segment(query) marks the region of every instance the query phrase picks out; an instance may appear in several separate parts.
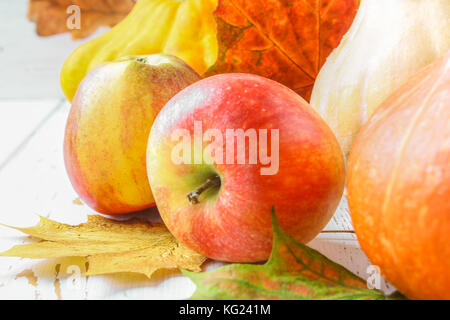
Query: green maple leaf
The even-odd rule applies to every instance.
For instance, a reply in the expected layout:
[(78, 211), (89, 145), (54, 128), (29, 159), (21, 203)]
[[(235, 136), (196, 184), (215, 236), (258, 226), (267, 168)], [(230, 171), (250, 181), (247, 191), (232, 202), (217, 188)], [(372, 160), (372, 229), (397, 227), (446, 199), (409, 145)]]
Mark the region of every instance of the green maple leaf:
[(383, 291), (368, 289), (365, 281), (340, 265), (330, 260), (317, 251), (310, 248), (296, 241), (283, 230), (277, 221), (274, 210), (272, 210), (272, 220), (274, 239), (272, 253), (267, 263), (263, 265), (245, 264), (231, 264), (209, 272), (201, 273), (183, 272), (196, 284), (197, 288), (191, 299), (222, 299), (233, 300), (262, 299), (266, 300), (279, 299), (348, 299), (369, 300), (404, 299), (401, 295), (386, 296)]

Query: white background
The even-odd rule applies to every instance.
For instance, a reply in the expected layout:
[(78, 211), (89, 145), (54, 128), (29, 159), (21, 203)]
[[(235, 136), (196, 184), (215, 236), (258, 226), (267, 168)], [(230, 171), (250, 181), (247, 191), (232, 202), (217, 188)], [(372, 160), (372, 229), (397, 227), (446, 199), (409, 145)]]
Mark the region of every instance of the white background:
[[(62, 98), (63, 94), (59, 85), (59, 75), (60, 69), (67, 56), (79, 45), (88, 39), (72, 41), (69, 34), (62, 34), (49, 37), (38, 37), (35, 32), (35, 24), (26, 18), (27, 8), (27, 0), (0, 0), (0, 99), (11, 98)], [(89, 38), (95, 37), (108, 29), (102, 28)]]

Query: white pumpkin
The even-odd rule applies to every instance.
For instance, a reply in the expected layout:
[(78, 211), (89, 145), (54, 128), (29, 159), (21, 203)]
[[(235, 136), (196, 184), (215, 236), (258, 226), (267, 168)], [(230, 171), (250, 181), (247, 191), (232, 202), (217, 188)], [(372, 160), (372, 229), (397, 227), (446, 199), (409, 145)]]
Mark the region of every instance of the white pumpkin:
[(361, 127), (384, 100), (413, 74), (424, 66), (445, 54), (450, 48), (450, 0), (362, 0), (358, 12), (352, 25), (337, 48), (331, 53), (316, 79), (311, 99), (311, 105), (325, 119), (336, 135), (345, 155), (349, 153), (353, 139)]

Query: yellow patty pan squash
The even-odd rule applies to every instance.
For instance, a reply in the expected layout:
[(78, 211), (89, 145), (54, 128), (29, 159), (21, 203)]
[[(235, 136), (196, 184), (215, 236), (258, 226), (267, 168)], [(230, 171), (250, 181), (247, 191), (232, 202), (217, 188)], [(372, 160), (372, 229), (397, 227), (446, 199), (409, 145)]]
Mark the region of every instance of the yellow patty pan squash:
[(354, 138), (360, 128), (370, 117), (377, 108), (390, 94), (401, 86), (412, 74), (445, 54), (450, 48), (450, 0), (362, 0), (358, 12), (352, 25), (337, 48), (330, 55), (318, 75), (312, 92), (311, 105), (325, 119), (336, 135), (345, 155), (349, 152)]
[(216, 23), (212, 14), (217, 6), (217, 0), (139, 0), (126, 18), (117, 25), (99, 37), (80, 46), (70, 55), (62, 67), (61, 76), (61, 85), (64, 93), (68, 100), (72, 100), (81, 81), (89, 71), (101, 63), (114, 60), (121, 57), (132, 55), (141, 55), (159, 53), (171, 54), (180, 58), (186, 62), (199, 74), (203, 74), (217, 59), (218, 46), (216, 36)]

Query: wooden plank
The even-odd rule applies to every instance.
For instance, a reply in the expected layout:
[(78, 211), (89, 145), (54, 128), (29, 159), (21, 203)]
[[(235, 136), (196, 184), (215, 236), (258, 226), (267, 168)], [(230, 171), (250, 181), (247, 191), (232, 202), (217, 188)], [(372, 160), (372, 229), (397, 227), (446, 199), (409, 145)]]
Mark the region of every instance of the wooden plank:
[(5, 99), (0, 101), (0, 110), (1, 114), (0, 121), (0, 171), (41, 127), (57, 108), (62, 106), (62, 100), (53, 99), (33, 100), (13, 100)]
[[(85, 205), (78, 205), (77, 196), (71, 186), (64, 169), (62, 150), (64, 129), (69, 107), (68, 103), (56, 110), (40, 129), (0, 172), (0, 191), (2, 206), (0, 222), (11, 225), (28, 226), (35, 224), (38, 220), (38, 214), (64, 223), (77, 224), (86, 221), (87, 214), (96, 214)], [(194, 283), (174, 270), (165, 270), (160, 272), (152, 279), (133, 274), (120, 274), (86, 277), (74, 277), (72, 273), (77, 270), (82, 272), (85, 267), (85, 262), (82, 258), (38, 260), (11, 258), (0, 258), (0, 299), (16, 298), (39, 299), (179, 299), (188, 298), (195, 289)], [(368, 277), (367, 268), (370, 264), (358, 244), (354, 235), (350, 233), (324, 233), (314, 240), (309, 245), (323, 253), (331, 259), (340, 263), (364, 278)], [(334, 218), (327, 227), (328, 230), (352, 230), (345, 198)], [(23, 240), (20, 233), (0, 226), (0, 250), (5, 250)], [(217, 262), (208, 262), (206, 268), (211, 269), (224, 264)], [(382, 281), (382, 288), (392, 290)]]

